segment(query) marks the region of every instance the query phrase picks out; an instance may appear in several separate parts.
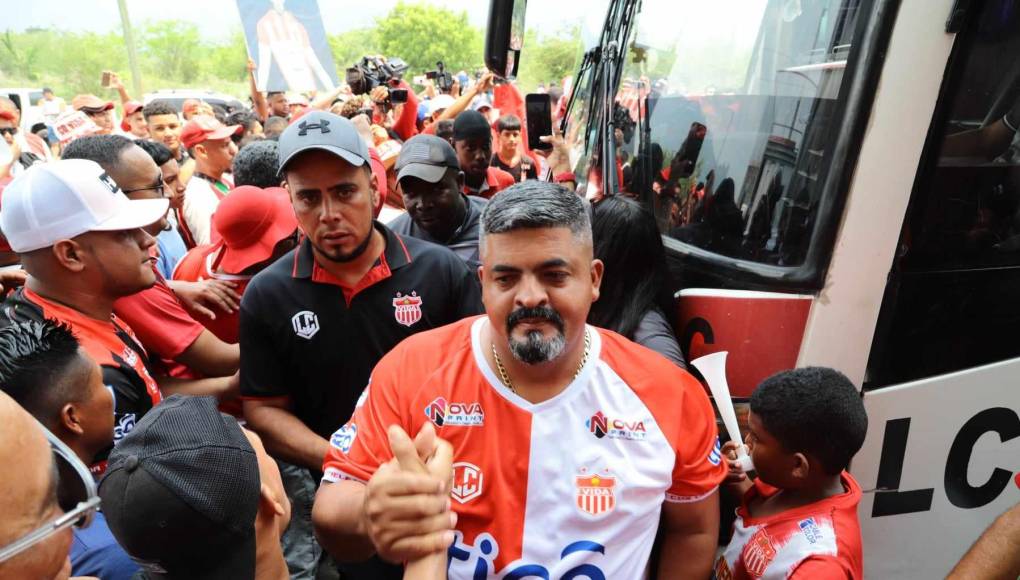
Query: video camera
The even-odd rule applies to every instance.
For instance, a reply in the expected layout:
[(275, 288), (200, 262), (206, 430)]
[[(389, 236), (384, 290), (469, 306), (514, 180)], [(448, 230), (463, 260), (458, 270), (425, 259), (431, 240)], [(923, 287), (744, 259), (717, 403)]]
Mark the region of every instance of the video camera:
[(447, 71), (444, 64), (441, 60), (436, 63), (437, 69), (433, 71), (427, 71), (424, 76), (428, 79), (433, 80), (438, 90), (443, 93), (450, 93), (454, 82), (453, 74)]
[(377, 86), (386, 86), (389, 93), (387, 104), (398, 104), (407, 102), (407, 91), (403, 89), (391, 89), (388, 84), (393, 80), (400, 80), (409, 67), (401, 58), (391, 58), (384, 60), (382, 58), (366, 56), (346, 70), (346, 81), (355, 95), (369, 94)]

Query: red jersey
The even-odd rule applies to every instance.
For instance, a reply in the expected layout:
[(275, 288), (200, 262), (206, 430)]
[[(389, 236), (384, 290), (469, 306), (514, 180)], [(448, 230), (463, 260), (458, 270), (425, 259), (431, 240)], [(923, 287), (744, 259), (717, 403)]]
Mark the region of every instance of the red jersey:
[(862, 543), (857, 513), (857, 507), (861, 498), (861, 490), (855, 479), (845, 471), (841, 475), (845, 493), (805, 506), (763, 518), (753, 518), (747, 506), (758, 497), (768, 498), (780, 491), (759, 481), (747, 492), (737, 513), (732, 541), (716, 563), (715, 576), (716, 580), (775, 579), (859, 579), (863, 577)]
[(639, 578), (644, 577), (664, 502), (696, 502), (713, 493), (726, 473), (721, 463), (713, 411), (704, 389), (694, 378), (660, 356), (609, 331), (586, 327), (592, 342), (589, 358), (573, 382), (554, 398), (534, 405), (500, 383), (484, 356), (489, 344), (480, 342), (488, 317), (472, 318), (407, 338), (379, 361), (350, 421), (334, 434), (324, 465), (324, 483), (350, 479), (366, 482), (380, 465), (392, 458), (385, 429), (395, 423), (414, 436), (427, 420), (454, 449), (453, 506), (458, 515), (455, 542), (450, 549), (449, 579), (508, 578)]
[[(218, 252), (223, 246), (213, 245), (204, 245), (192, 249), (180, 260), (173, 273), (174, 280), (196, 282), (213, 279), (226, 281), (234, 284), (236, 293), (241, 297), (253, 276), (218, 273), (213, 271), (212, 264), (217, 258)], [(239, 340), (239, 327), (240, 313), (236, 311), (232, 314), (218, 311), (216, 320), (212, 320), (205, 317), (201, 317), (201, 323), (221, 340), (230, 344), (237, 344)]]
[(93, 319), (70, 307), (47, 300), (25, 287), (14, 292), (3, 304), (3, 316), (10, 322), (49, 319), (68, 324), (82, 347), (101, 367), (104, 383), (114, 396), (115, 422), (114, 443), (130, 432), (145, 413), (162, 400), (162, 395), (158, 385), (151, 375), (147, 365), (147, 353), (138, 341), (130, 327), (122, 322), (114, 315), (107, 321)]
[(485, 198), (490, 199), (499, 192), (515, 184), (517, 182), (511, 174), (497, 167), (488, 166), (486, 177), (481, 186), (477, 191), (470, 188), (465, 184), (462, 192), (467, 195), (473, 195)]
[(156, 275), (156, 283), (151, 287), (135, 294), (114, 301), (114, 312), (122, 319), (126, 321), (135, 332), (143, 345), (154, 355), (157, 373), (179, 378), (198, 378), (198, 373), (174, 361), (196, 341), (204, 329), (183, 307), (160, 273), (153, 268)]

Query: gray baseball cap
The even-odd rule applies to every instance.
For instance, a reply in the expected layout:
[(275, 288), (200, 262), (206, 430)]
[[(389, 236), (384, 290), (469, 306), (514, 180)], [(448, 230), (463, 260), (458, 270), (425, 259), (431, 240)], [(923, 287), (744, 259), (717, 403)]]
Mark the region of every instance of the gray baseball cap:
[(329, 152), (357, 167), (370, 162), (370, 156), (367, 144), (361, 137), (352, 123), (346, 118), (324, 111), (314, 111), (300, 117), (297, 121), (289, 125), (279, 138), (279, 156), (278, 175), (282, 173), (287, 164), (300, 153), (311, 150), (321, 150)]
[(410, 176), (418, 178), (430, 183), (435, 183), (442, 179), (448, 168), (460, 169), (458, 158), (454, 149), (445, 139), (429, 134), (420, 134), (413, 137), (404, 144), (399, 155), (395, 167), (398, 181)]

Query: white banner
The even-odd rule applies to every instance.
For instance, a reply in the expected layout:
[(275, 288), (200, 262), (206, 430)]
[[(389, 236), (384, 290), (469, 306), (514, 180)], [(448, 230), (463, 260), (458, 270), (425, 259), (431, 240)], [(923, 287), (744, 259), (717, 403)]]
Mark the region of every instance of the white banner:
[(996, 517), (1020, 501), (1020, 380), (1020, 358), (1009, 361), (866, 393), (864, 399), (870, 420), (866, 443), (852, 463), (852, 471), (863, 489), (887, 488), (891, 490), (865, 493), (859, 510), (864, 546), (865, 578), (940, 578), (945, 576)]

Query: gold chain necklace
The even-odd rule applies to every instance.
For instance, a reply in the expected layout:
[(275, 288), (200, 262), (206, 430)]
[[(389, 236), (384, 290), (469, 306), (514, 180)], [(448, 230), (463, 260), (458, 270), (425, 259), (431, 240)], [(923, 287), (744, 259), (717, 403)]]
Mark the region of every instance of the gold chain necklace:
[[(490, 343), (495, 362), (502, 381), (514, 394), (519, 394), (500, 359), (494, 343)], [(575, 373), (572, 378), (571, 382), (577, 378), (589, 358), (591, 342), (589, 332), (585, 330), (584, 350), (582, 358)]]

